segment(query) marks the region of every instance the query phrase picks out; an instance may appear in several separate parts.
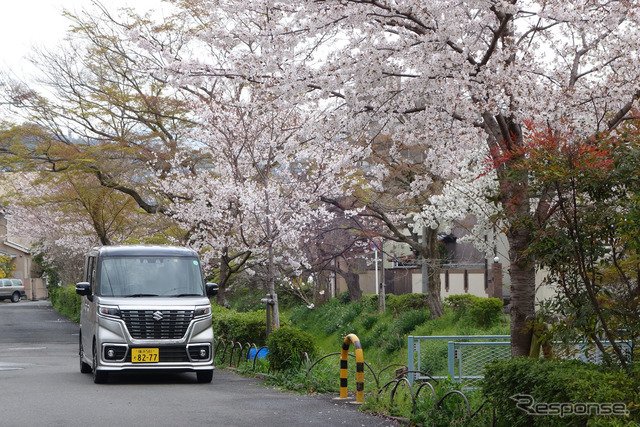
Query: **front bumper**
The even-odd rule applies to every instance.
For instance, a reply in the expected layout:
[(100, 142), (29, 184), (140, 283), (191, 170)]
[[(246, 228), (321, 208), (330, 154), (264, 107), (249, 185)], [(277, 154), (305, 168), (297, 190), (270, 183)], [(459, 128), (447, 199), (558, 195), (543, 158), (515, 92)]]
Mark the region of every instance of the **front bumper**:
[[(210, 316), (192, 320), (184, 336), (179, 339), (135, 339), (131, 337), (123, 320), (99, 316), (96, 337), (99, 369), (106, 371), (145, 370), (202, 371), (213, 370), (214, 349), (213, 340), (213, 333)], [(157, 349), (157, 359), (151, 362), (133, 362), (132, 357), (132, 349)]]

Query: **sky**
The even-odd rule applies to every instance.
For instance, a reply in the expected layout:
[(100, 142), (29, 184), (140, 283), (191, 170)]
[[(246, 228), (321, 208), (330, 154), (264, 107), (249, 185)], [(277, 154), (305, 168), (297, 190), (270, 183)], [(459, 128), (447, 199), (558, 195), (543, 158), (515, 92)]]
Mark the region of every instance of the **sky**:
[[(28, 61), (24, 59), (34, 46), (42, 46), (54, 48), (59, 41), (63, 39), (70, 22), (61, 16), (63, 8), (71, 10), (80, 10), (91, 6), (92, 0), (3, 0), (0, 9), (0, 69), (10, 69), (17, 74), (30, 73)], [(161, 0), (103, 0), (109, 9), (132, 5), (141, 10), (152, 8), (159, 9), (161, 5)]]

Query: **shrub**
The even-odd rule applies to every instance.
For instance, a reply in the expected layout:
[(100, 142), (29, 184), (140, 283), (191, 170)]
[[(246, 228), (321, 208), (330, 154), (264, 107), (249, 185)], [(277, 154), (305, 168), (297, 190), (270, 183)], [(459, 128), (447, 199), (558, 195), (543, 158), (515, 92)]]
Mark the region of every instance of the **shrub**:
[(69, 318), (74, 322), (78, 323), (80, 319), (81, 305), (81, 296), (75, 293), (75, 286), (68, 286), (64, 287), (54, 287), (50, 289), (50, 300), (52, 305), (57, 312)]
[(462, 294), (460, 295), (451, 295), (445, 298), (445, 304), (452, 308), (453, 312), (462, 313), (473, 303), (474, 299), (479, 298), (474, 295), (470, 294)]
[(391, 294), (387, 296), (386, 304), (386, 308), (396, 314), (397, 314), (412, 310), (429, 310), (428, 299), (428, 294), (411, 294), (395, 295)]
[(640, 397), (638, 391), (638, 376), (629, 373), (617, 368), (608, 368), (575, 360), (563, 361), (555, 361), (544, 359), (514, 358), (490, 363), (486, 368), (482, 391), (497, 411), (499, 426), (524, 426), (611, 425), (613, 418), (597, 415), (593, 410), (591, 415), (567, 415), (563, 417), (559, 415), (533, 416), (518, 408), (513, 397), (518, 394), (531, 396), (536, 404), (561, 403), (626, 403), (631, 415), (614, 421), (623, 421), (621, 425), (640, 420), (640, 415), (634, 403)]
[(461, 295), (452, 295), (444, 299), (445, 303), (454, 310), (456, 321), (466, 316), (476, 324), (485, 327), (487, 327), (499, 322), (502, 317), (503, 304), (501, 300), (497, 298), (483, 298), (470, 294), (465, 294)]
[(497, 298), (479, 298), (474, 301), (469, 310), (469, 313), (474, 320), (481, 326), (489, 326), (499, 322), (502, 318), (503, 306), (503, 302)]
[(242, 313), (221, 308), (216, 310), (214, 305), (213, 318), (213, 325), (214, 333), (218, 336), (244, 344), (248, 342), (259, 346), (264, 345), (266, 338), (266, 310)]
[(278, 371), (292, 368), (297, 366), (305, 352), (312, 359), (316, 353), (316, 345), (312, 335), (304, 331), (291, 327), (285, 326), (271, 333), (267, 340), (266, 345), (269, 350), (267, 357), (271, 368)]

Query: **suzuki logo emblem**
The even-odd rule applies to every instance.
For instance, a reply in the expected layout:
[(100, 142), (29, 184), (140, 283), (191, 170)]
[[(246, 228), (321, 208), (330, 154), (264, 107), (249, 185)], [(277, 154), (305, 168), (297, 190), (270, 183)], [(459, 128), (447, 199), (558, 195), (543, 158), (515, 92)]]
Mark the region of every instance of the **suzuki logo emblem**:
[(161, 311), (157, 311), (153, 313), (153, 319), (156, 321), (161, 321), (163, 318), (163, 313)]

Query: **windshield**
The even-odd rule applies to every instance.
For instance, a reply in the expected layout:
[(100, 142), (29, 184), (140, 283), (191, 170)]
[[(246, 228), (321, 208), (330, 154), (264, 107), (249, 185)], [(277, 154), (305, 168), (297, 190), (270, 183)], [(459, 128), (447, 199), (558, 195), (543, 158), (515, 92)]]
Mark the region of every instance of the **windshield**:
[(99, 294), (103, 296), (126, 297), (149, 296), (205, 296), (204, 287), (198, 258), (186, 257), (148, 257), (103, 257), (99, 269)]

